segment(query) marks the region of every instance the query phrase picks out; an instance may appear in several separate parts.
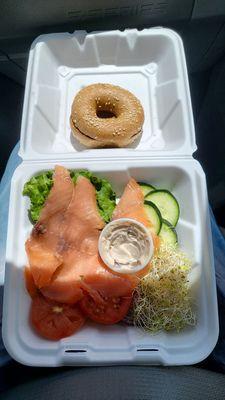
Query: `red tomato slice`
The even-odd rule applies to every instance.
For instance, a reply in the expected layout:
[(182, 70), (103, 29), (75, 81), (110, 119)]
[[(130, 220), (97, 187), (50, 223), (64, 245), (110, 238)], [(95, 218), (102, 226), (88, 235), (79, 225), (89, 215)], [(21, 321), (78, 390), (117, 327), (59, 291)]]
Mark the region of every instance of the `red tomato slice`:
[(48, 339), (53, 340), (58, 340), (71, 335), (75, 332), (81, 328), (85, 321), (85, 318), (81, 312), (78, 306), (59, 303), (50, 300), (45, 298), (40, 293), (33, 298), (30, 313), (30, 317), (31, 323), (39, 335)]
[(79, 302), (80, 307), (84, 314), (92, 320), (98, 323), (103, 324), (114, 324), (120, 321), (124, 318), (128, 311), (131, 304), (132, 297), (117, 297), (105, 298), (104, 304), (96, 302), (91, 296), (87, 295)]

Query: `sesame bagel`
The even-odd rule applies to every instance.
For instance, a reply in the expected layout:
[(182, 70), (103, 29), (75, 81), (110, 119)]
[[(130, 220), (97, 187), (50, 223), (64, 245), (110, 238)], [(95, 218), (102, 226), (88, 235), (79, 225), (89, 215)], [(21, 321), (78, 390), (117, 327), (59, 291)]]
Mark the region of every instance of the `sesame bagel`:
[(85, 146), (90, 148), (107, 147), (125, 147), (134, 141), (141, 133), (144, 120), (144, 112), (140, 101), (130, 92), (118, 86), (107, 84), (92, 84), (80, 90), (74, 99), (71, 110), (70, 123), (73, 134), (77, 139), (81, 143)]

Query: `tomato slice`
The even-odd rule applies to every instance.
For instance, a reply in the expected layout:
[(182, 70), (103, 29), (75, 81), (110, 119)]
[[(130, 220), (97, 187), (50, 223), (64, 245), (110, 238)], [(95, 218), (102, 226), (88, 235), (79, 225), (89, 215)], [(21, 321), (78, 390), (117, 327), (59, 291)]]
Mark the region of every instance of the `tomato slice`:
[(86, 295), (79, 303), (81, 309), (84, 314), (90, 319), (98, 323), (103, 324), (114, 324), (120, 321), (124, 318), (128, 311), (131, 305), (132, 297), (118, 297), (104, 298), (104, 303), (100, 303), (95, 301), (93, 297)]
[(32, 301), (30, 313), (30, 320), (32, 325), (40, 336), (52, 340), (58, 340), (71, 335), (75, 332), (81, 328), (85, 321), (85, 318), (77, 305), (71, 305), (60, 303), (47, 299), (39, 293), (39, 294), (34, 297)]

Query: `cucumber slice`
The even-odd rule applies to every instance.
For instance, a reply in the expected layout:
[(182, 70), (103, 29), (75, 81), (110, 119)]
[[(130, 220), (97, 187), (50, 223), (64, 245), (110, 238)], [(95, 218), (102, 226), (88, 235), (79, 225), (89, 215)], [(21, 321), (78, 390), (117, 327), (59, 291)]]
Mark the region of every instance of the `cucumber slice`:
[(175, 227), (178, 221), (180, 212), (179, 205), (176, 199), (172, 194), (172, 193), (167, 190), (155, 190), (150, 193), (146, 196), (145, 200), (148, 200), (154, 203), (158, 208), (161, 214), (163, 219), (167, 220), (169, 222)]
[(161, 229), (162, 223), (162, 219), (161, 214), (157, 207), (156, 208), (155, 204), (149, 201), (145, 201), (144, 204), (144, 208), (148, 219), (152, 226), (152, 229), (155, 234), (158, 235)]
[(178, 239), (176, 231), (174, 227), (167, 221), (163, 219), (162, 222), (162, 226), (160, 231), (159, 236), (163, 242), (172, 245), (176, 245), (178, 241)]
[(157, 189), (153, 186), (149, 184), (143, 182), (139, 182), (139, 184), (141, 187), (141, 189), (144, 195), (145, 196), (151, 192), (152, 191), (156, 190)]

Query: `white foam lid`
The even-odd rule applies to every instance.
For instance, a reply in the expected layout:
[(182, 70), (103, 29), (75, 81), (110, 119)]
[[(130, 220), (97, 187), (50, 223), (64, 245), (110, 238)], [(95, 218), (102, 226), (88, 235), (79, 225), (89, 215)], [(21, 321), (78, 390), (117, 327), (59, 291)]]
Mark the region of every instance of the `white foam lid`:
[[(176, 33), (168, 29), (160, 28), (153, 29), (100, 32), (88, 34), (83, 31), (77, 31), (72, 34), (66, 33), (43, 35), (36, 39), (31, 48), (30, 52), (24, 103), (20, 148), (20, 155), (24, 160), (81, 159), (140, 157), (190, 157), (196, 149), (195, 136), (186, 66), (184, 51), (182, 41)], [(86, 85), (102, 82), (118, 85), (131, 91), (142, 103), (146, 115), (141, 138), (127, 148), (117, 149), (86, 149), (72, 136), (69, 121), (72, 101), (79, 90)]]

